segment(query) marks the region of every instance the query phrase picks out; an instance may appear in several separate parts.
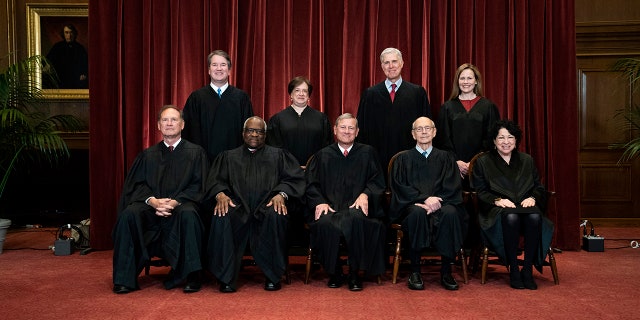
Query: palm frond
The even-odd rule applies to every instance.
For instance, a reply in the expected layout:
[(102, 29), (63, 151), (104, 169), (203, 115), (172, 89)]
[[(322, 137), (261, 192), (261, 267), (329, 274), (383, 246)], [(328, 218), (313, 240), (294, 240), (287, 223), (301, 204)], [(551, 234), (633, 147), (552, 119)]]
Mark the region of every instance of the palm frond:
[(0, 181), (0, 197), (3, 192), (11, 172), (19, 166), (28, 168), (30, 164), (46, 162), (54, 166), (60, 161), (68, 158), (70, 154), (65, 141), (60, 135), (61, 132), (77, 132), (84, 128), (82, 121), (74, 116), (68, 115), (56, 115), (50, 116), (40, 111), (39, 107), (43, 102), (42, 90), (40, 86), (42, 80), (46, 80), (50, 83), (55, 84), (56, 80), (49, 63), (44, 56), (33, 56), (9, 65), (0, 75), (0, 173), (3, 177)]
[(640, 58), (623, 58), (617, 60), (613, 65), (612, 69), (618, 71), (622, 71), (625, 76), (629, 77), (631, 83), (636, 83), (640, 78)]

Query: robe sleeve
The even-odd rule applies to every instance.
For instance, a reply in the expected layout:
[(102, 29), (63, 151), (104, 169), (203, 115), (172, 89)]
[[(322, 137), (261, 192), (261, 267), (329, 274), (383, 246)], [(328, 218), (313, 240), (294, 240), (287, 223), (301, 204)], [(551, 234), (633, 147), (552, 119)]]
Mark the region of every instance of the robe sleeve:
[(280, 126), (280, 118), (277, 114), (269, 119), (266, 140), (267, 144), (275, 147), (282, 148), (283, 146), (283, 139)]
[[(192, 173), (188, 184), (186, 187), (181, 189), (174, 197), (175, 200), (181, 203), (189, 201), (196, 203), (201, 203), (204, 195), (208, 170), (208, 158), (204, 150), (203, 148), (197, 147), (190, 150), (185, 150), (185, 155), (191, 157), (189, 165), (193, 166), (184, 171)], [(182, 162), (187, 165), (187, 160)]]
[(394, 162), (392, 168), (389, 178), (390, 180), (390, 186), (392, 195), (390, 211), (390, 217), (391, 221), (395, 221), (401, 216), (401, 212), (409, 205), (413, 203), (422, 202), (429, 196), (421, 193), (416, 187), (411, 185), (406, 162), (408, 157), (405, 151), (404, 153), (398, 156)]
[(320, 204), (327, 203), (328, 205), (328, 201), (323, 194), (319, 177), (320, 164), (319, 157), (319, 153), (317, 153), (309, 162), (305, 172), (306, 188), (305, 196), (309, 209), (315, 209), (316, 206)]
[(153, 196), (152, 190), (147, 184), (145, 180), (145, 172), (144, 168), (146, 164), (145, 152), (141, 152), (134, 161), (126, 177), (118, 206), (118, 213), (122, 212), (129, 204), (139, 201), (144, 202), (148, 197)]
[(273, 196), (281, 191), (285, 192), (290, 197), (301, 199), (305, 192), (305, 187), (304, 174), (297, 159), (289, 152), (281, 148), (280, 153), (280, 163), (282, 167), (280, 171), (280, 180), (277, 186), (273, 190)]
[(182, 132), (182, 138), (183, 138), (191, 142), (202, 146), (203, 144), (200, 133), (201, 131), (200, 116), (197, 111), (200, 108), (197, 108), (198, 102), (196, 96), (196, 92), (193, 92), (188, 98), (183, 109), (183, 117), (185, 124), (185, 126)]

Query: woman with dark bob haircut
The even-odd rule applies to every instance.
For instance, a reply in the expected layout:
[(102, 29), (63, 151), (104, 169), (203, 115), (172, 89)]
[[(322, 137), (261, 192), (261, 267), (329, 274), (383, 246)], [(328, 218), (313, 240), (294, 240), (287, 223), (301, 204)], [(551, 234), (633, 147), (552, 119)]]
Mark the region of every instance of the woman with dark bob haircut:
[[(528, 154), (517, 151), (522, 134), (520, 127), (510, 120), (501, 120), (496, 122), (489, 131), (489, 137), (493, 138), (494, 149), (478, 157), (472, 168), (471, 184), (477, 193), (479, 210), (479, 223), (485, 240), (507, 265), (510, 271), (510, 286), (515, 289), (538, 289), (532, 274), (533, 265), (540, 270), (551, 242), (553, 231), (553, 223), (544, 216), (546, 204), (546, 191), (540, 180), (533, 158)], [(520, 236), (524, 236), (524, 261), (520, 271), (517, 258)]]

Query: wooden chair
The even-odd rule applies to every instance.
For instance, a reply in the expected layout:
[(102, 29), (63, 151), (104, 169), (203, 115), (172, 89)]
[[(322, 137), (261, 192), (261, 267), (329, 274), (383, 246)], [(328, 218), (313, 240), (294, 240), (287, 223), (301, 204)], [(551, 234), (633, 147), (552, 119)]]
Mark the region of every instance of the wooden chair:
[[(400, 265), (402, 261), (402, 245), (404, 234), (401, 224), (396, 223), (392, 223), (391, 228), (396, 234), (394, 246), (393, 264), (392, 283), (397, 284), (397, 277)], [(464, 283), (467, 284), (468, 280), (467, 263), (464, 248), (461, 248), (458, 254), (458, 262), (462, 267)], [(387, 176), (390, 177), (394, 162), (398, 156), (402, 151), (397, 153), (390, 159), (387, 170)], [(391, 201), (391, 191), (389, 182), (387, 182), (387, 189), (385, 194), (387, 202), (389, 205)], [(423, 250), (423, 256), (428, 256), (439, 255), (439, 253), (434, 250)]]
[[(483, 242), (479, 260), (481, 260), (481, 284), (485, 284), (488, 266), (490, 263), (505, 266), (509, 272), (509, 266), (496, 255), (490, 248), (486, 241)], [(559, 280), (555, 256), (551, 246), (548, 250), (547, 260), (543, 261), (543, 266), (549, 266), (551, 269), (552, 275), (554, 279), (554, 283), (558, 286)], [(477, 154), (470, 162), (469, 167), (469, 177), (471, 179), (474, 166), (478, 158), (487, 152)], [(474, 203), (477, 213), (478, 207), (477, 198), (475, 192), (473, 192)], [(550, 199), (555, 195), (555, 191), (547, 191)], [(477, 258), (471, 258), (472, 261), (477, 261)], [(522, 260), (518, 260), (519, 264), (522, 265)]]

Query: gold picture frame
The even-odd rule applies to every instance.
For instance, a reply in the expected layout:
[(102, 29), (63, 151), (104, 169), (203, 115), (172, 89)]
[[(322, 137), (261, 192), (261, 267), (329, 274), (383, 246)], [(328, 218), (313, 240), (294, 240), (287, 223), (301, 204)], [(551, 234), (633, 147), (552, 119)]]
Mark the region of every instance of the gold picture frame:
[[(29, 56), (38, 55), (46, 56), (50, 49), (58, 42), (64, 41), (62, 31), (64, 26), (71, 23), (76, 29), (76, 42), (85, 48), (88, 48), (88, 4), (84, 4), (27, 4), (27, 26), (28, 46), (27, 51)], [(65, 100), (88, 100), (89, 96), (88, 79), (87, 79), (85, 88), (43, 88), (42, 77), (36, 79), (37, 86), (42, 89), (42, 92), (45, 99)]]

